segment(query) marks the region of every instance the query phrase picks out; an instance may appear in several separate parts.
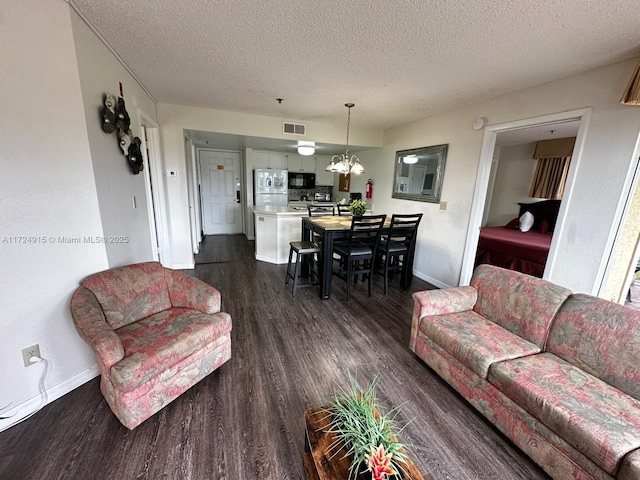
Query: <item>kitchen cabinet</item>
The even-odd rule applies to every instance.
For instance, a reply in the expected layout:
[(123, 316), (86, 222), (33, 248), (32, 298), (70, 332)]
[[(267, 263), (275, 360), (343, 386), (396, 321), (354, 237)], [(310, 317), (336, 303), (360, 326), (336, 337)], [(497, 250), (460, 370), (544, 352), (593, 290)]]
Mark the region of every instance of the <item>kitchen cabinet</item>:
[(282, 153), (271, 152), (263, 151), (253, 151), (253, 169), (279, 169), (283, 170), (287, 168), (287, 162), (286, 155)]
[(301, 240), (301, 218), (308, 216), (307, 210), (296, 210), (282, 206), (253, 206), (255, 222), (255, 256), (256, 260), (277, 264), (286, 264), (288, 260), (290, 242)]
[(334, 177), (334, 173), (325, 171), (326, 166), (330, 163), (330, 156), (315, 156), (316, 168), (316, 186), (333, 186)]
[(287, 155), (287, 167), (289, 171), (293, 172), (297, 172), (316, 173), (316, 164), (314, 156), (306, 156), (291, 154)]

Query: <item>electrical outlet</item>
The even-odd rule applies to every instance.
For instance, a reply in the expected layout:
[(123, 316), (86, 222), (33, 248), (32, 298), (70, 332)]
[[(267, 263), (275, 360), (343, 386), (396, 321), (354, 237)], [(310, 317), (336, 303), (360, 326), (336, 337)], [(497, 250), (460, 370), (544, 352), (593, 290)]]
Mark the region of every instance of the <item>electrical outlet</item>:
[(29, 362), (29, 359), (33, 356), (41, 357), (40, 356), (40, 352), (39, 345), (37, 344), (26, 348), (22, 350), (22, 354), (24, 363), (24, 366), (27, 367), (34, 364), (34, 363)]
[(441, 201), (440, 204), (440, 210), (447, 210), (447, 202), (445, 201)]

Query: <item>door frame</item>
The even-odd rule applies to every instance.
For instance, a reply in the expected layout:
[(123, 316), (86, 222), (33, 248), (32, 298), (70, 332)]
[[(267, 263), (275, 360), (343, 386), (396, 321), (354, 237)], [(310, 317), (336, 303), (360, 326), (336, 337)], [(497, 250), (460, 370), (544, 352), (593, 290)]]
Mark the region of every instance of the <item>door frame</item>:
[[(502, 132), (524, 129), (536, 126), (547, 125), (576, 120), (580, 122), (577, 134), (563, 198), (560, 207), (554, 232), (543, 276), (546, 280), (552, 274), (558, 256), (557, 241), (564, 233), (566, 222), (566, 212), (572, 196), (576, 175), (581, 159), (591, 112), (591, 107), (585, 108), (492, 125), (485, 126), (484, 134), (472, 203), (468, 230), (465, 245), (459, 285), (469, 285), (475, 264), (475, 259), (486, 200), (497, 135)], [(601, 270), (599, 278), (605, 274)]]
[(198, 194), (199, 190), (197, 187), (198, 183), (197, 152), (192, 140), (185, 136), (185, 153), (187, 178), (188, 200), (190, 223), (190, 229), (192, 248), (193, 254), (198, 254), (200, 244), (203, 238), (201, 222), (201, 206)]
[(240, 190), (241, 226), (241, 233), (246, 234), (245, 205), (245, 188), (244, 175), (245, 171), (244, 152), (240, 150), (225, 149), (205, 147), (195, 147), (196, 153), (193, 160), (195, 164), (196, 180), (194, 187), (198, 192), (194, 192), (197, 196), (201, 230), (202, 234), (204, 231), (204, 220), (202, 217), (203, 205), (202, 207), (200, 156), (200, 152), (205, 151), (228, 153), (235, 153), (239, 154), (240, 160), (240, 182)]
[[(140, 131), (141, 139), (147, 147), (142, 149), (143, 162), (146, 168), (143, 175), (144, 179), (148, 215), (153, 259), (158, 261), (165, 266), (170, 267), (172, 262), (168, 232), (166, 228), (166, 207), (164, 203), (165, 187), (163, 180), (161, 160), (161, 151), (159, 135), (159, 124), (138, 107), (138, 113), (140, 121)], [(154, 188), (152, 188), (151, 182), (153, 182)]]

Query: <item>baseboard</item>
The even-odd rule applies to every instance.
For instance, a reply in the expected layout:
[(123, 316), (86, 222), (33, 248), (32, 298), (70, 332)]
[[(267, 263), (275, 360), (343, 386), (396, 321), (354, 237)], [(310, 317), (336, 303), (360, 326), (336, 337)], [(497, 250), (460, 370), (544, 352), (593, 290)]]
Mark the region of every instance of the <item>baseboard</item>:
[(175, 270), (193, 270), (195, 267), (195, 263), (190, 263), (188, 264), (173, 264), (171, 268)]
[[(47, 394), (47, 404), (49, 404), (94, 378), (100, 374), (98, 365), (97, 364), (89, 368), (62, 382), (46, 390)], [(16, 413), (11, 418), (0, 420), (0, 432), (8, 428), (21, 419), (35, 413), (41, 406), (42, 399), (40, 394), (4, 412), (4, 414)]]
[(274, 264), (287, 264), (288, 262), (288, 258), (279, 260), (277, 258), (260, 255), (255, 255), (256, 260)]
[(442, 282), (419, 272), (414, 271), (413, 275), (431, 284), (432, 285), (442, 289), (443, 288), (449, 288), (453, 287)]

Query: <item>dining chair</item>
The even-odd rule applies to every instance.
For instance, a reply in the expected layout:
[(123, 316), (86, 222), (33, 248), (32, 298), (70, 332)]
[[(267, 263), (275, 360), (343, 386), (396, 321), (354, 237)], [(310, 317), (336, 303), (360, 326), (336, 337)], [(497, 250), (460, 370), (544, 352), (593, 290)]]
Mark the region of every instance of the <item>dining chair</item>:
[(384, 278), (384, 294), (388, 293), (388, 284), (390, 275), (397, 271), (405, 273), (403, 270), (408, 267), (407, 259), (414, 253), (417, 232), (423, 213), (417, 214), (396, 214), (391, 217), (389, 232), (385, 237), (381, 239), (377, 247), (376, 257), (376, 265), (380, 265), (383, 270)]
[(308, 211), (309, 217), (320, 216), (335, 216), (335, 209), (333, 205), (321, 205), (307, 204)]
[(350, 210), (349, 209), (349, 205), (345, 204), (338, 204), (336, 205), (337, 211), (339, 216), (351, 216), (352, 214)]
[(372, 286), (372, 277), (375, 257), (383, 225), (386, 219), (386, 215), (352, 216), (350, 232), (346, 242), (334, 244), (333, 251), (340, 259), (340, 265), (332, 270), (332, 274), (346, 281), (347, 302), (350, 298), (351, 282), (361, 275), (368, 280), (368, 294), (371, 298)]

